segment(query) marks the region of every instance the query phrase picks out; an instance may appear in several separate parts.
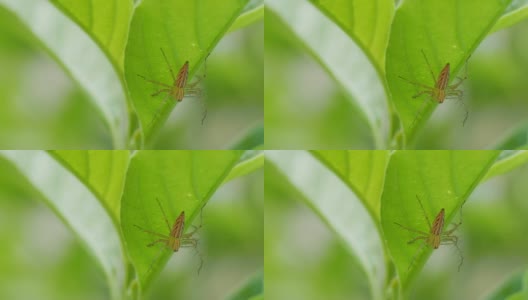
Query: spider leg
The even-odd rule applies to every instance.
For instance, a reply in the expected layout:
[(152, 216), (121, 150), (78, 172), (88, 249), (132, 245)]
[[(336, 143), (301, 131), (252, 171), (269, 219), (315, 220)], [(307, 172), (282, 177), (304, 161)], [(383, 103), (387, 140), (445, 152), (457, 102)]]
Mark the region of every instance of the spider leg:
[(187, 87), (183, 90), (185, 91), (185, 96), (188, 97), (200, 97), (202, 94), (202, 90), (197, 88), (191, 88)]
[(469, 115), (469, 111), (465, 103), (462, 98), (463, 94), (463, 91), (459, 90), (451, 90), (451, 88), (449, 88), (449, 90), (447, 92), (447, 96), (449, 97), (453, 96), (464, 108), (465, 112), (465, 116), (463, 122), (463, 126), (465, 125), (465, 121), (466, 122)]
[(139, 74), (136, 75), (140, 77), (143, 79), (148, 82), (158, 85), (169, 88), (171, 88), (171, 86), (157, 81), (148, 79), (145, 77)]
[(449, 87), (449, 88), (456, 89), (457, 89), (459, 85), (460, 87), (460, 83), (461, 84), (467, 79), (467, 75), (466, 77), (456, 77), (459, 81), (455, 83), (450, 86)]
[(432, 97), (434, 97), (434, 93), (433, 90), (423, 90), (412, 96), (412, 98), (417, 98), (422, 95), (425, 94), (427, 94), (431, 96)]
[(167, 249), (163, 248), (160, 248), (155, 257), (156, 257), (151, 263), (146, 273), (147, 274), (151, 273), (152, 270), (154, 265), (158, 262), (160, 258), (163, 251)]
[(165, 235), (154, 232), (143, 228), (139, 226), (134, 224), (134, 226), (147, 233), (160, 237), (168, 239), (169, 237)]
[(443, 232), (442, 231), (442, 236), (451, 236), (451, 232), (452, 233), (462, 224), (461, 222), (459, 223), (453, 224), (453, 228), (447, 231)]
[(464, 92), (462, 90), (452, 89), (450, 86), (446, 91), (446, 97), (448, 97), (459, 98), (463, 96)]
[(427, 221), (427, 223), (429, 227), (429, 231), (431, 231), (432, 227), (432, 224), (429, 219), (427, 214), (419, 197), (418, 196), (417, 194), (416, 197), (419, 203), (423, 213)]
[(426, 109), (427, 105), (430, 102), (426, 101), (423, 101), (422, 105), (420, 107), (417, 112), (413, 121), (411, 124), (410, 128), (413, 128), (418, 121), (420, 116), (421, 116), (423, 111)]
[(465, 72), (464, 77), (458, 77), (457, 75), (457, 79), (460, 81), (450, 86), (453, 87), (455, 89), (463, 82), (468, 78), (468, 74), (467, 69), (469, 57), (466, 59), (465, 66)]
[(407, 270), (407, 272), (408, 274), (418, 254), (422, 251), (426, 244), (427, 243), (423, 243), (417, 250), (413, 256)]
[(151, 127), (154, 122), (158, 118), (161, 111), (167, 102), (167, 101), (170, 97), (170, 95), (168, 95), (163, 101), (159, 109), (157, 110), (152, 119), (146, 127), (145, 131), (146, 130)]
[[(202, 90), (199, 88), (193, 88), (194, 84), (192, 84), (185, 87), (185, 96), (188, 97), (196, 97), (200, 98), (202, 95)], [(207, 108), (205, 104), (205, 101), (202, 100), (201, 105), (202, 103), (202, 111), (203, 109), (201, 124), (203, 125), (205, 119), (207, 115)]]
[(162, 48), (160, 48), (161, 51), (166, 63), (169, 68), (173, 81), (173, 83), (176, 79), (176, 77), (175, 77), (171, 66)]
[(426, 85), (409, 79), (405, 78), (401, 76), (397, 76), (411, 84), (419, 86), (423, 88), (430, 89), (432, 89), (432, 87)]
[(158, 198), (156, 198), (156, 200), (163, 215), (165, 221), (168, 228), (169, 233), (171, 231), (171, 227), (165, 214), (165, 212)]
[(407, 242), (407, 244), (411, 244), (419, 240), (424, 240), (428, 239), (428, 236), (419, 236)]
[(201, 254), (198, 250), (197, 246), (198, 242), (198, 240), (193, 238), (186, 238), (181, 240), (181, 247), (192, 247), (195, 249), (195, 253), (198, 254), (198, 255), (200, 259), (200, 264), (198, 270), (198, 275), (203, 265), (203, 258)]
[(196, 233), (199, 230), (201, 226), (197, 227), (195, 226), (191, 226), (195, 229), (194, 230), (188, 233), (182, 235), (182, 238), (189, 238), (193, 236), (195, 232)]
[(202, 101), (202, 108), (203, 112), (202, 115), (203, 115), (201, 120), (201, 124), (203, 125), (205, 118), (206, 120), (207, 114), (207, 108), (204, 101)]
[(198, 243), (198, 240), (194, 238), (187, 237), (184, 237), (180, 238), (180, 247), (197, 247)]
[(426, 236), (430, 234), (419, 230), (418, 230), (408, 227), (402, 225), (396, 222), (393, 222), (397, 225), (401, 227), (406, 230), (417, 233), (421, 234)]
[(436, 77), (433, 72), (430, 64), (426, 56), (424, 51), (423, 50), (422, 48), (421, 50), (422, 54), (428, 66), (430, 73), (432, 77), (433, 82), (436, 82)]
[(201, 76), (195, 76), (196, 80), (193, 82), (188, 84), (187, 86), (191, 88), (193, 88), (199, 84), (205, 77), (205, 75)]
[(205, 60), (204, 63), (204, 73), (201, 75), (195, 75), (196, 80), (188, 85), (188, 87), (193, 88), (197, 85), (204, 79), (206, 78), (207, 70), (207, 57), (210, 55), (208, 55)]
[(449, 245), (451, 244), (455, 246), (460, 257), (460, 262), (458, 266), (458, 271), (460, 271), (460, 269), (463, 263), (464, 259), (464, 257), (461, 250), (458, 245), (458, 237), (456, 236), (447, 236), (441, 238), (445, 241), (442, 242), (443, 245)]
[(163, 242), (161, 243), (167, 244), (167, 239), (159, 239), (147, 245), (147, 247), (151, 247), (158, 243)]
[(163, 92), (165, 92), (169, 94), (170, 94), (171, 90), (172, 89), (162, 89), (150, 95), (153, 97), (157, 96), (158, 95)]
[(442, 236), (441, 239), (441, 244), (444, 245), (448, 245), (452, 244), (456, 245), (458, 242), (458, 237), (456, 236)]

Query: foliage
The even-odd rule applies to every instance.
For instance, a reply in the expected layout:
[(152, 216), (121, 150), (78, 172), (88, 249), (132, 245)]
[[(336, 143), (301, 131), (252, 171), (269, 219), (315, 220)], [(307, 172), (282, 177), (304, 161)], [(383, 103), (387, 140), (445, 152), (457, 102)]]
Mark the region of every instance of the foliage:
[[(86, 95), (81, 97), (79, 92), (69, 96), (73, 87), (66, 88), (68, 79), (50, 73), (45, 80), (59, 83), (46, 85), (47, 93), (37, 93), (39, 86), (30, 81), (0, 86), (8, 115), (15, 116), (14, 120), (23, 120), (26, 115), (15, 108), (17, 94), (22, 94), (22, 98), (38, 98), (37, 105), (44, 101), (66, 103), (72, 107), (70, 111), (60, 111), (64, 105), (56, 104), (55, 110), (49, 108), (44, 115), (62, 119), (53, 120), (63, 132), (53, 137), (54, 128), (42, 129), (41, 141), (11, 137), (22, 135), (23, 127), (7, 118), (11, 131), (0, 132), (8, 137), (4, 142), (4, 148), (94, 148), (141, 149), (149, 147), (176, 148), (195, 148), (209, 140), (209, 148), (227, 148), (237, 134), (248, 130), (259, 122), (261, 103), (262, 70), (250, 57), (259, 57), (251, 48), (256, 43), (249, 38), (246, 44), (234, 42), (232, 36), (258, 36), (259, 29), (251, 25), (262, 19), (263, 1), (235, 0), (218, 1), (146, 0), (134, 4), (132, 0), (92, 1), (75, 1), (1, 0), (0, 7), (4, 40), (0, 40), (0, 59), (6, 62), (19, 54), (9, 47), (25, 49), (23, 57), (28, 57), (32, 48), (43, 48), (55, 60)], [(172, 85), (173, 81), (160, 49), (164, 50), (172, 68), (176, 73), (186, 60), (190, 63), (188, 83), (198, 81), (210, 72), (209, 77), (200, 84), (202, 95), (196, 99), (185, 99), (186, 107), (179, 109), (179, 123), (176, 128), (163, 126), (177, 103), (163, 94), (156, 97), (151, 95), (160, 88), (138, 76)], [(11, 65), (2, 66), (3, 74), (16, 71), (16, 78), (26, 78), (39, 70), (30, 68), (24, 73), (20, 67), (22, 58), (15, 58)], [(230, 61), (230, 56), (212, 51), (222, 41), (243, 49), (234, 55), (238, 58), (236, 62)], [(227, 110), (238, 101), (239, 108), (231, 109), (245, 116), (233, 118), (232, 111), (227, 119), (220, 113), (220, 109)], [(217, 130), (225, 119), (230, 120), (235, 129)], [(215, 135), (225, 139), (213, 146), (210, 137), (213, 126)], [(201, 125), (203, 106), (209, 108), (209, 118)], [(90, 110), (79, 109), (77, 102), (89, 101)], [(263, 144), (263, 134), (249, 146), (253, 148)], [(187, 131), (200, 132), (201, 140), (196, 133), (192, 139), (186, 136)], [(169, 134), (174, 138), (159, 141), (155, 137)], [(244, 71), (244, 77), (234, 74), (231, 70)], [(210, 69), (206, 69), (206, 60), (211, 54)], [(85, 138), (71, 138), (72, 131)], [(51, 99), (45, 96), (50, 93), (56, 96)], [(31, 104), (24, 99), (22, 107)], [(239, 32), (227, 35), (230, 30)], [(85, 126), (93, 129), (84, 131)]]
[[(163, 215), (157, 200), (161, 203), (171, 224), (182, 210), (186, 213), (184, 231), (192, 231), (191, 223), (197, 226), (204, 220), (203, 229), (196, 235), (214, 245), (210, 236), (204, 237), (210, 226), (222, 228), (228, 238), (230, 225), (218, 220), (219, 207), (215, 204), (207, 205), (210, 200), (223, 186), (237, 178), (242, 178), (262, 167), (263, 161), (257, 153), (246, 153), (242, 151), (138, 151), (134, 153), (122, 151), (3, 151), (0, 153), (3, 174), (10, 172), (12, 178), (0, 178), (2, 195), (13, 186), (21, 186), (24, 190), (35, 191), (33, 197), (42, 199), (74, 234), (106, 276), (106, 281), (111, 299), (139, 299), (144, 297), (173, 252), (165, 247), (146, 247), (154, 238), (140, 230), (136, 226), (164, 234), (167, 230)], [(253, 230), (262, 230), (262, 218), (253, 218), (257, 226), (240, 216), (251, 215), (251, 210), (246, 209), (242, 214), (237, 213), (236, 205), (230, 204), (230, 220), (238, 226), (246, 223), (247, 232), (237, 232), (242, 236), (252, 235), (258, 240), (262, 238), (254, 235)], [(247, 278), (261, 267), (260, 252), (258, 243), (251, 254), (247, 253), (248, 265), (255, 268), (245, 271)], [(158, 297), (186, 297), (184, 289), (175, 292), (172, 288), (157, 287), (151, 291)], [(189, 285), (182, 276), (196, 276), (197, 258), (189, 255), (192, 275), (180, 270), (180, 276), (170, 276), (182, 282), (181, 286)], [(207, 266), (220, 259), (218, 250), (209, 252), (200, 242), (197, 251), (204, 251), (212, 257), (205, 257), (205, 274), (209, 273)], [(41, 299), (53, 298), (65, 294), (63, 290), (56, 295), (48, 293), (41, 295)], [(233, 244), (245, 245), (243, 241), (235, 241), (231, 235), (229, 249), (233, 250)], [(181, 249), (174, 255), (182, 259), (187, 250)], [(68, 276), (73, 276), (82, 270), (72, 267)], [(236, 285), (221, 292), (227, 294), (235, 290)], [(248, 286), (242, 286), (240, 293), (247, 293)], [(3, 297), (8, 295), (2, 287), (0, 293)], [(258, 279), (252, 279), (253, 285), (258, 285)], [(262, 293), (254, 289), (254, 295)], [(208, 294), (205, 288), (203, 295)]]
[[(360, 1), (296, 0), (289, 1), (269, 0), (267, 8), (266, 30), (267, 64), (269, 68), (266, 78), (266, 122), (269, 138), (266, 142), (270, 148), (334, 149), (338, 148), (371, 149), (425, 149), (476, 148), (517, 149), (526, 147), (526, 116), (516, 112), (527, 112), (525, 79), (526, 45), (521, 41), (526, 32), (527, 1), (491, 0), (481, 1), (403, 0), (396, 7), (393, 0)], [(440, 105), (428, 94), (413, 98), (427, 86), (433, 86), (446, 63), (450, 64), (450, 84), (454, 84), (467, 74), (468, 78), (460, 87), (465, 95), (460, 99), (448, 99)], [(319, 68), (302, 53), (309, 53)], [(402, 78), (423, 84), (417, 87)], [(466, 108), (469, 113), (465, 123)], [(498, 42), (502, 39), (512, 42)]]
[[(266, 224), (266, 253), (266, 270), (271, 269), (265, 294), (290, 296), (306, 293), (305, 299), (317, 299), (324, 295), (347, 295), (347, 297), (381, 299), (404, 299), (413, 294), (418, 298), (443, 299), (462, 294), (472, 299), (481, 294), (472, 293), (462, 281), (452, 289), (442, 290), (442, 282), (456, 282), (449, 278), (456, 276), (460, 258), (455, 247), (434, 270), (446, 275), (444, 279), (423, 284), (424, 277), (433, 276), (423, 269), (431, 254), (441, 252), (444, 246), (434, 252), (420, 241), (408, 244), (416, 235), (400, 228), (395, 222), (419, 230), (429, 232), (425, 217), (417, 198), (420, 198), (428, 218), (432, 221), (441, 208), (445, 209), (445, 230), (455, 223), (462, 222), (461, 227), (454, 234), (460, 237), (458, 245), (465, 259), (459, 277), (478, 278), (473, 272), (484, 271), (474, 267), (482, 258), (477, 249), (490, 248), (487, 255), (502, 255), (508, 257), (508, 251), (521, 252), (528, 247), (521, 236), (524, 221), (513, 217), (509, 226), (506, 216), (497, 209), (490, 208), (489, 213), (497, 212), (498, 216), (483, 216), (475, 221), (477, 211), (486, 207), (484, 203), (479, 203), (475, 190), (484, 189), (491, 178), (503, 178), (518, 169), (526, 169), (526, 151), (394, 151), (271, 151), (266, 153), (267, 202), (266, 213), (273, 216)], [(512, 246), (506, 250), (494, 250), (491, 239), (502, 234), (510, 237)], [(287, 248), (295, 251), (297, 243), (303, 245), (289, 264), (290, 272), (282, 267)], [(287, 230), (283, 233), (277, 230), (278, 226), (309, 230), (309, 240), (292, 237), (303, 234)], [(291, 280), (304, 282), (302, 291), (293, 285)], [(476, 232), (476, 227), (487, 222), (493, 222)], [(528, 207), (521, 205), (517, 209), (521, 215)], [(309, 277), (303, 273), (320, 274), (321, 278)], [(342, 269), (347, 267), (362, 270), (354, 272)], [(491, 244), (478, 245), (479, 238)], [(340, 249), (340, 256), (332, 253), (334, 248)], [(513, 264), (506, 272), (512, 273)], [(329, 263), (335, 255), (335, 264)], [(481, 238), (488, 233), (491, 238)], [(291, 197), (300, 201), (288, 201)], [(366, 284), (369, 290), (362, 291)], [(309, 222), (306, 215), (312, 215)], [(358, 283), (350, 286), (350, 281)], [(490, 274), (492, 269), (483, 272)], [(326, 283), (324, 277), (330, 277)]]

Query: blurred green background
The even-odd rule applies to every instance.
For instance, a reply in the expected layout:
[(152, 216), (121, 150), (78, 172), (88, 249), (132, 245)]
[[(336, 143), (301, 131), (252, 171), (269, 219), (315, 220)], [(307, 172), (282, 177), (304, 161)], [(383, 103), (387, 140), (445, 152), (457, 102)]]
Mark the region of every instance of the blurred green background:
[[(514, 171), (481, 184), (474, 192), (463, 207), (462, 224), (457, 234), (460, 240), (459, 245), (464, 255), (464, 263), (458, 273), (459, 255), (454, 247), (443, 246), (434, 252), (412, 286), (410, 299), (483, 299), (516, 273), (528, 270), (528, 241), (526, 235), (528, 208), (526, 179), (528, 175), (528, 165), (524, 165)], [(271, 299), (297, 299), (309, 300), (322, 299), (371, 299), (367, 279), (359, 263), (318, 215), (313, 212), (299, 193), (292, 188), (272, 164), (265, 164), (265, 175), (265, 295)], [(457, 215), (454, 222), (459, 220)]]
[[(265, 78), (265, 102), (266, 146), (270, 149), (372, 149), (374, 146), (368, 126), (362, 114), (345, 95), (340, 87), (282, 21), (271, 10), (267, 10), (265, 22), (265, 59), (266, 63)], [(469, 110), (469, 118), (463, 127), (464, 109), (455, 101), (447, 101), (438, 107), (417, 141), (416, 149), (480, 149), (492, 147), (519, 126), (528, 124), (528, 86), (526, 80), (528, 71), (528, 20), (488, 36), (472, 55), (468, 65), (468, 80), (462, 85), (465, 92), (464, 100)], [(423, 57), (418, 57), (419, 61), (423, 61)]]
[[(0, 115), (0, 149), (106, 149), (112, 147), (109, 132), (104, 121), (85, 93), (81, 89), (20, 22), (0, 6)], [(158, 149), (208, 149), (227, 148), (251, 128), (263, 120), (263, 22), (259, 22), (225, 35), (207, 60), (207, 76), (202, 85), (204, 93), (203, 100), (207, 103), (208, 117), (201, 126), (202, 104), (198, 99), (189, 98), (178, 105), (160, 133), (156, 142), (152, 147)]]
[[(109, 299), (109, 293), (103, 272), (99, 268), (97, 263), (85, 249), (76, 237), (61, 221), (45, 203), (17, 174), (16, 170), (4, 160), (0, 159), (0, 269), (0, 299), (51, 299), (55, 300), (68, 299)], [(198, 235), (200, 239), (199, 248), (204, 260), (204, 266), (197, 275), (200, 260), (193, 249), (184, 249), (173, 255), (159, 277), (155, 278), (147, 294), (146, 299), (224, 299), (238, 288), (263, 267), (263, 169), (224, 184), (213, 196), (203, 211), (203, 226)]]

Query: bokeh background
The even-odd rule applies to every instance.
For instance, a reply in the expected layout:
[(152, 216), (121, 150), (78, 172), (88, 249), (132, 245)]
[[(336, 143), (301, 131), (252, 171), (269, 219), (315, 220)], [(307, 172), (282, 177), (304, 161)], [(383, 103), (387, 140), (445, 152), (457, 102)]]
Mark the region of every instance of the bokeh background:
[[(369, 129), (363, 115), (344, 93), (341, 88), (289, 29), (271, 10), (267, 10), (265, 22), (265, 59), (266, 63), (265, 78), (265, 102), (266, 146), (271, 149), (372, 149), (374, 146)], [(519, 126), (528, 124), (528, 87), (526, 81), (528, 71), (528, 21), (524, 21), (511, 27), (488, 36), (471, 57), (468, 64), (468, 80), (462, 85), (465, 92), (464, 100), (469, 110), (469, 118), (463, 127), (464, 109), (455, 101), (447, 101), (438, 107), (416, 143), (416, 149), (480, 149), (492, 147)], [(417, 57), (421, 62), (424, 57)]]
[[(0, 160), (0, 299), (83, 300), (102, 299), (109, 299), (109, 293), (103, 272), (99, 269), (98, 265), (76, 237), (61, 221), (45, 203), (36, 191), (32, 190), (6, 161)], [(240, 177), (222, 186), (213, 196), (203, 210), (203, 226), (198, 235), (200, 239), (199, 249), (204, 259), (203, 269), (197, 274), (200, 261), (193, 248), (183, 249), (173, 255), (159, 277), (155, 278), (147, 294), (147, 299), (224, 299), (239, 288), (258, 271), (262, 271), (263, 259), (263, 169), (245, 176)]]
[[(112, 147), (109, 132), (103, 119), (88, 97), (79, 86), (17, 20), (0, 5), (0, 107), (0, 149), (106, 149)], [(160, 133), (157, 140), (151, 147), (158, 149), (210, 149), (227, 148), (252, 128), (263, 122), (263, 21), (259, 22), (225, 35), (207, 60), (207, 77), (201, 86), (204, 91), (203, 100), (207, 103), (208, 115), (203, 126), (201, 125), (202, 113), (202, 103), (197, 99), (189, 98), (178, 105)], [(157, 97), (151, 101), (161, 101)]]
[[(443, 246), (433, 252), (426, 265), (413, 283), (410, 299), (483, 299), (500, 286), (512, 276), (528, 269), (528, 241), (526, 234), (528, 209), (526, 177), (528, 179), (528, 165), (524, 165), (516, 170), (483, 183), (472, 193), (463, 208), (462, 219), (463, 223), (457, 233), (460, 240), (459, 245), (464, 257), (463, 265), (458, 273), (459, 254), (454, 247)], [(272, 299), (297, 299), (309, 300), (324, 299), (371, 299), (368, 283), (360, 265), (355, 258), (320, 218), (306, 203), (301, 196), (271, 164), (266, 164), (265, 169), (265, 295)], [(458, 221), (460, 216), (456, 216), (454, 222)]]

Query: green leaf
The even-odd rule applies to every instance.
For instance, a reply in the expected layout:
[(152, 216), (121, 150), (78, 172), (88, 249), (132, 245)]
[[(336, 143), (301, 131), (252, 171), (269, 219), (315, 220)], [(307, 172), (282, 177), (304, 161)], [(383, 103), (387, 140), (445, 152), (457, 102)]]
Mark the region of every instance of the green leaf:
[(414, 238), (418, 234), (407, 231), (395, 224), (395, 222), (414, 229), (429, 232), (425, 217), (417, 198), (421, 200), (428, 218), (432, 221), (439, 212), (441, 208), (445, 208), (445, 230), (471, 193), (487, 172), (500, 152), (496, 151), (398, 151), (392, 155), (388, 166), (381, 203), (381, 219), (386, 241), (397, 270), (404, 293), (408, 291), (411, 280), (422, 267), (431, 252), (431, 248), (425, 246), (421, 241), (411, 244), (406, 243)]
[(522, 290), (514, 294), (507, 299), (509, 300), (519, 300), (528, 299), (528, 271), (525, 271), (524, 275), (522, 279)]
[(262, 20), (264, 17), (264, 0), (250, 0), (248, 4), (245, 7), (243, 11), (240, 15), (235, 21), (230, 28), (228, 32), (231, 32), (250, 25), (254, 23), (259, 20)]
[[(136, 9), (132, 20), (125, 57), (125, 74), (128, 86), (143, 133), (142, 141), (149, 143), (160, 127), (168, 117), (177, 102), (163, 93), (155, 97), (151, 96), (164, 87), (146, 81), (137, 75), (172, 86), (174, 81), (160, 49), (167, 55), (168, 62), (175, 76), (183, 65), (185, 61), (189, 61), (189, 75), (187, 80), (189, 84), (200, 66), (211, 52), (220, 39), (224, 35), (246, 4), (248, 0), (225, 0), (221, 1), (211, 0), (193, 1), (179, 0), (175, 1), (167, 0), (143, 0)], [(199, 99), (184, 99), (184, 101), (204, 101)], [(195, 122), (201, 122), (199, 117)]]
[(260, 295), (264, 294), (264, 272), (260, 271), (244, 283), (239, 289), (239, 290), (227, 298), (231, 300), (242, 300), (251, 299)]
[(69, 150), (67, 151), (52, 151), (51, 154), (83, 182), (97, 197), (109, 212), (115, 223), (119, 223), (121, 203), (121, 197), (123, 190), (125, 177), (129, 160), (129, 152), (125, 150), (117, 151), (77, 151)]
[(385, 54), (389, 38), (390, 28), (394, 12), (394, 0), (388, 0), (357, 1), (344, 0), (309, 0), (315, 5), (345, 31), (352, 39), (356, 41), (374, 64), (379, 74), (385, 74)]
[(269, 9), (281, 19), (315, 57), (329, 73), (343, 88), (352, 103), (360, 108), (363, 112), (372, 131), (372, 137), (377, 148), (385, 149), (388, 139), (390, 123), (386, 91), (383, 84), (383, 76), (376, 69), (372, 62), (359, 45), (310, 3), (304, 0), (270, 0), (265, 3)]
[(369, 210), (370, 213), (379, 223), (380, 219), (380, 201), (385, 178), (385, 173), (389, 159), (389, 151), (347, 151), (313, 151), (314, 155), (336, 173), (354, 192), (357, 196)]
[(124, 51), (128, 34), (128, 27), (132, 14), (133, 8), (133, 4), (131, 0), (83, 1), (59, 0), (51, 0), (54, 4), (78, 23), (101, 47), (111, 59), (116, 66), (120, 74), (123, 74)]
[(224, 181), (224, 183), (239, 177), (243, 176), (256, 170), (263, 167), (264, 163), (264, 153), (261, 151), (251, 150), (247, 150), (249, 151), (245, 151), (240, 160), (227, 176)]
[[(451, 66), (450, 81), (454, 80), (457, 73), (465, 64), (472, 52), (489, 32), (510, 1), (506, 0), (487, 0), (479, 1), (477, 10), (474, 2), (470, 1), (442, 0), (408, 0), (403, 2), (396, 12), (391, 31), (391, 35), (387, 52), (387, 79), (392, 96), (392, 100), (399, 116), (405, 137), (397, 136), (397, 143), (404, 145), (413, 141), (418, 131), (422, 127), (438, 104), (425, 94), (414, 100), (413, 96), (425, 88), (412, 85), (400, 77), (429, 86), (433, 86), (441, 71), (448, 62)], [(466, 114), (464, 106), (460, 106), (452, 113), (460, 116), (460, 126), (462, 126)], [(422, 53), (423, 50), (432, 68), (430, 71)], [(434, 75), (432, 79), (431, 71)]]
[(170, 226), (179, 214), (184, 210), (186, 225), (184, 231), (189, 232), (189, 226), (197, 215), (201, 214), (201, 210), (222, 182), (238, 160), (242, 152), (238, 151), (139, 151), (134, 154), (129, 165), (122, 201), (121, 217), (123, 234), (126, 240), (130, 258), (136, 270), (142, 291), (146, 289), (153, 278), (161, 269), (173, 252), (159, 244), (160, 248), (146, 246), (159, 238), (140, 230), (136, 226), (165, 235), (169, 232), (163, 214), (156, 200), (159, 200)]
[(49, 154), (43, 151), (5, 151), (0, 151), (0, 155), (12, 163), (19, 172), (27, 181), (42, 197), (46, 203), (78, 237), (102, 269), (107, 279), (112, 299), (117, 299), (121, 297), (125, 280), (125, 259), (121, 245), (121, 238), (116, 225), (95, 195), (73, 174), (59, 163)]
[(499, 288), (485, 299), (492, 300), (501, 300), (505, 299), (510, 300), (519, 300), (528, 299), (528, 271), (520, 272), (515, 274), (505, 281), (502, 284)]
[(245, 150), (262, 148), (264, 144), (264, 127), (262, 123), (261, 123), (256, 126), (252, 128), (244, 134), (244, 136), (231, 146), (230, 145), (230, 149), (235, 150)]
[(503, 150), (511, 149), (509, 150), (518, 149), (528, 149), (528, 124), (523, 124), (511, 132), (506, 135), (499, 143), (491, 148), (499, 150), (505, 149)]
[(373, 219), (355, 193), (335, 174), (306, 151), (266, 151), (267, 161), (275, 166), (277, 170), (283, 174), (288, 181), (303, 197), (307, 204), (315, 213), (342, 241), (351, 254), (355, 256), (365, 271), (372, 295), (372, 299), (381, 299), (381, 292), (384, 288), (386, 273), (382, 240)]
[(121, 83), (120, 76), (108, 59), (105, 54), (91, 38), (52, 4), (48, 1), (32, 0), (21, 1), (17, 0), (0, 0), (0, 4), (12, 12), (43, 46), (72, 77), (89, 95), (93, 103), (100, 111), (110, 130), (113, 140), (114, 148), (122, 149), (127, 147), (128, 133), (128, 110), (126, 96)]
[(528, 151), (518, 151), (506, 150), (501, 153), (497, 160), (493, 165), (488, 171), (488, 172), (483, 180), (487, 180), (493, 177), (501, 175), (506, 173), (516, 168), (525, 164), (528, 160)]
[(505, 28), (513, 26), (513, 25), (522, 21), (528, 18), (528, 0), (516, 0), (511, 2), (504, 13), (494, 26), (491, 32), (495, 32)]

